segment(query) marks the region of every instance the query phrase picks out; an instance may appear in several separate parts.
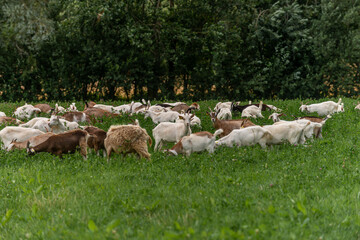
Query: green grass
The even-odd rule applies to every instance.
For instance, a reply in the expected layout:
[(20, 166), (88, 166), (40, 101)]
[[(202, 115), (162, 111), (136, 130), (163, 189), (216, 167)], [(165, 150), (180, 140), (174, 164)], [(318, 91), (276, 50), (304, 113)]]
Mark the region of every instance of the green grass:
[[(175, 157), (150, 150), (152, 161), (129, 156), (124, 158), (115, 154), (109, 165), (104, 158), (91, 154), (86, 162), (79, 154), (65, 155), (63, 159), (44, 153), (29, 157), (25, 151), (0, 152), (0, 239), (225, 239), (358, 239), (360, 235), (360, 162), (359, 157), (360, 113), (354, 110), (354, 99), (345, 99), (345, 112), (334, 115), (324, 126), (322, 140), (316, 140), (305, 146), (280, 145), (263, 151), (260, 146), (237, 148), (218, 148), (212, 156), (206, 152), (185, 157), (181, 156)], [(283, 109), (287, 115), (304, 115), (299, 113), (300, 100), (286, 101), (264, 101)], [(209, 106), (213, 108), (217, 101), (200, 101), (201, 111), (197, 114), (202, 120), (202, 130), (214, 132), (209, 117), (204, 114)], [(96, 125), (106, 130), (111, 125), (131, 122), (127, 117), (105, 121)], [(150, 119), (139, 116), (140, 125), (145, 127), (150, 135), (154, 126)], [(10, 115), (16, 107), (14, 103), (1, 103), (0, 110)], [(267, 118), (271, 112), (265, 112), (265, 119), (256, 120), (256, 124), (271, 124)], [(78, 108), (83, 109), (79, 102)]]

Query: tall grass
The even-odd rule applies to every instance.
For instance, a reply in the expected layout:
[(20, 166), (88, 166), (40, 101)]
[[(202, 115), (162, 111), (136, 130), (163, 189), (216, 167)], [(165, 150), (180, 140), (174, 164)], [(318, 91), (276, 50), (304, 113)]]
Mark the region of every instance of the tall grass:
[[(66, 155), (61, 159), (45, 152), (30, 157), (23, 151), (7, 152), (0, 150), (0, 239), (210, 239), (356, 239), (360, 237), (360, 210), (359, 113), (353, 109), (355, 100), (345, 98), (345, 112), (337, 114), (327, 121), (323, 131), (323, 139), (310, 142), (305, 146), (280, 145), (263, 151), (259, 146), (236, 148), (218, 148), (212, 156), (206, 152), (192, 155), (187, 158), (183, 156), (176, 157), (150, 150), (152, 157), (151, 162), (131, 156), (123, 157), (114, 155), (109, 165), (103, 157), (91, 154), (85, 162), (78, 153)], [(264, 101), (283, 109), (290, 121), (292, 115), (304, 115), (299, 112), (300, 100), (286, 101)], [(215, 106), (216, 101), (200, 102), (201, 110), (197, 115), (202, 119), (202, 130), (214, 132), (209, 117), (205, 115), (206, 109)], [(96, 125), (106, 130), (110, 125), (130, 122), (127, 116), (119, 119), (110, 119)], [(138, 116), (141, 126), (145, 127), (150, 135), (154, 124), (148, 119)], [(2, 103), (0, 109), (10, 115), (16, 104)], [(253, 121), (259, 124), (272, 124), (267, 118), (271, 112), (265, 112), (265, 119)]]

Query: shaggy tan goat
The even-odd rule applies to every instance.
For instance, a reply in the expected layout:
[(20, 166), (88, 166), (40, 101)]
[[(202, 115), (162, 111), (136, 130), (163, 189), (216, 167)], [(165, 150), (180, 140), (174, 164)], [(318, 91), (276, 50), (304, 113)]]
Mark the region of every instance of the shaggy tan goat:
[(129, 153), (137, 153), (141, 157), (143, 157), (149, 160), (151, 155), (149, 154), (148, 150), (147, 141), (151, 147), (152, 140), (145, 130), (139, 126), (133, 125), (115, 125), (111, 126), (107, 133), (107, 137), (104, 141), (105, 148), (107, 152), (108, 161), (109, 163), (110, 157), (112, 152), (119, 153), (125, 155)]

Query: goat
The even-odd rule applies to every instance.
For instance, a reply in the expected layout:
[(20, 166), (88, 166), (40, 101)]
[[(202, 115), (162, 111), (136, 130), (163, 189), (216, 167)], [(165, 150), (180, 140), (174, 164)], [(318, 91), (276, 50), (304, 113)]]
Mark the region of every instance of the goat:
[(188, 136), (184, 136), (183, 138), (170, 149), (168, 150), (167, 151), (175, 155), (181, 154), (182, 153), (186, 155), (186, 156), (190, 156), (192, 152), (200, 152), (206, 150), (211, 154), (214, 152), (215, 143), (216, 137), (222, 133), (224, 131), (221, 129), (217, 129), (214, 134), (205, 131), (201, 132), (194, 133)]
[(231, 133), (224, 137), (219, 139), (220, 140), (215, 141), (215, 146), (219, 146), (224, 145), (231, 147), (234, 145), (241, 146), (251, 146), (257, 144), (259, 144), (262, 148), (266, 148), (266, 145), (271, 142), (272, 138), (271, 132), (262, 127), (258, 126), (252, 126), (247, 128), (239, 129), (234, 129)]
[(78, 112), (78, 111), (76, 112), (68, 112), (62, 115), (62, 118), (70, 122), (78, 122), (76, 123), (82, 122), (86, 122), (90, 124), (91, 122), (90, 118), (87, 114), (83, 112)]
[(49, 118), (43, 117), (37, 117), (35, 118), (34, 118), (25, 123), (18, 125), (21, 127), (27, 127), (31, 128), (35, 125), (37, 121), (44, 120), (49, 120)]
[(332, 101), (328, 101), (320, 103), (315, 104), (307, 105), (302, 104), (299, 108), (300, 111), (305, 112), (311, 113), (314, 112), (318, 113), (319, 116), (323, 116), (335, 113), (341, 111), (343, 111), (343, 106), (341, 103), (342, 99), (340, 98), (337, 103), (336, 103)]
[(7, 149), (7, 151), (11, 151), (15, 149), (26, 149), (28, 141), (30, 143), (29, 146), (29, 147), (33, 147), (40, 144), (45, 141), (51, 136), (55, 135), (55, 134), (51, 132), (49, 132), (36, 136), (30, 137), (29, 139), (22, 142), (17, 142), (17, 139), (13, 139), (11, 143), (9, 145)]
[(90, 134), (90, 136), (87, 141), (87, 144), (89, 148), (93, 148), (99, 157), (99, 154), (100, 150), (103, 150), (104, 157), (106, 157), (106, 152), (104, 144), (105, 137), (106, 139), (107, 132), (99, 128), (91, 126), (88, 126), (83, 129)]
[(85, 102), (84, 110), (86, 110), (88, 108), (94, 107), (96, 104), (94, 101), (89, 101), (91, 102)]
[[(241, 106), (234, 103), (231, 104), (231, 111), (234, 112), (238, 112), (242, 113), (244, 109), (245, 109), (250, 106), (253, 106), (260, 107), (260, 104), (251, 104), (251, 101), (249, 101), (249, 104)], [(269, 107), (269, 105), (263, 104), (262, 103), (261, 110), (262, 111), (270, 110), (274, 109), (274, 106), (270, 105), (272, 107)]]
[(75, 103), (71, 103), (73, 104), (70, 104), (69, 108), (68, 108), (65, 110), (69, 112), (74, 111), (72, 112), (77, 111), (78, 111), (75, 105)]
[(68, 130), (74, 130), (78, 128), (79, 128), (79, 124), (76, 122), (70, 122), (66, 120), (62, 119), (61, 120), (59, 116), (52, 115), (48, 123), (48, 125), (51, 129), (52, 132), (57, 133), (62, 133)]
[(23, 122), (15, 118), (3, 116), (1, 116), (0, 119), (0, 124), (6, 124), (4, 125), (11, 124), (17, 124), (15, 125), (23, 124)]
[(74, 153), (77, 148), (80, 147), (80, 152), (84, 159), (87, 159), (87, 141), (89, 134), (85, 131), (78, 129), (73, 130), (51, 136), (45, 141), (33, 147), (30, 147), (30, 142), (27, 143), (27, 150), (28, 154), (32, 155), (39, 152), (48, 152), (57, 156), (62, 157), (62, 153)]
[(111, 113), (102, 109), (96, 108), (92, 107), (94, 108), (88, 108), (84, 111), (82, 112), (84, 113), (91, 117), (95, 118), (112, 117), (117, 117), (122, 116), (119, 114)]
[[(211, 117), (211, 120), (215, 129), (223, 129), (223, 131), (220, 135), (220, 137), (223, 137), (229, 134), (232, 130), (237, 129), (239, 129), (243, 127), (255, 126), (255, 124), (251, 122), (251, 121), (247, 119), (225, 120), (221, 120), (217, 118), (217, 113), (213, 112), (206, 112), (207, 115)], [(209, 107), (210, 111), (212, 110)]]
[(223, 120), (231, 120), (232, 118), (232, 114), (230, 109), (228, 108), (220, 108), (222, 109), (218, 110), (218, 114), (217, 115), (218, 119)]
[(290, 123), (285, 123), (277, 125), (266, 125), (262, 127), (271, 132), (272, 136), (272, 140), (268, 142), (269, 145), (274, 144), (279, 144), (286, 140), (287, 141), (291, 144), (295, 145), (296, 144), (304, 144), (305, 142), (304, 130), (310, 123), (309, 121), (306, 125), (302, 125), (298, 123), (294, 122), (288, 122)]
[(34, 105), (34, 107), (40, 109), (42, 113), (43, 112), (49, 114), (55, 109), (53, 108), (48, 104), (42, 103), (44, 104), (38, 104)]
[(179, 104), (171, 108), (171, 110), (176, 112), (181, 113), (182, 111), (187, 112), (189, 109), (200, 110), (200, 108), (199, 104), (195, 103), (194, 103), (189, 106), (186, 104)]
[(0, 139), (2, 140), (3, 144), (3, 149), (6, 149), (13, 140), (14, 139), (16, 139), (21, 142), (26, 140), (30, 138), (30, 137), (37, 136), (45, 133), (37, 129), (26, 128), (22, 127), (8, 126), (6, 127), (0, 131)]
[(146, 130), (139, 126), (133, 125), (119, 125), (117, 126), (111, 126), (108, 131), (106, 137), (104, 141), (104, 145), (107, 153), (108, 162), (110, 161), (110, 157), (112, 152), (125, 154), (132, 153), (137, 153), (141, 157), (143, 157), (149, 160), (151, 156), (148, 152), (147, 141), (151, 147), (152, 142), (151, 137), (147, 134)]
[(184, 136), (190, 135), (191, 133), (190, 122), (192, 118), (195, 115), (186, 114), (184, 115), (179, 115), (179, 118), (183, 120), (180, 122), (173, 123), (169, 122), (163, 122), (161, 123), (157, 126), (152, 131), (155, 142), (154, 151), (157, 151), (159, 147), (161, 149), (163, 142), (178, 142)]
[(0, 112), (0, 117), (6, 117), (6, 114), (4, 112)]
[(161, 122), (173, 122), (178, 118), (180, 114), (177, 112), (172, 111), (168, 112), (159, 112), (159, 113), (146, 110), (145, 113), (144, 118), (150, 117), (155, 124), (157, 124)]
[(64, 111), (66, 111), (64, 107), (58, 105), (58, 103), (55, 104), (54, 114), (61, 114), (66, 112)]
[(246, 108), (242, 111), (242, 113), (241, 117), (250, 117), (255, 118), (259, 117), (260, 118), (264, 118), (262, 114), (261, 115), (261, 111), (263, 103), (261, 100), (260, 103), (258, 107), (254, 105), (252, 105)]
[(25, 105), (17, 108), (14, 113), (17, 119), (18, 118), (22, 120), (31, 118), (37, 114), (41, 112), (42, 111), (38, 108), (36, 108), (32, 105), (28, 104), (25, 103)]
[(214, 108), (215, 113), (216, 112), (220, 110), (220, 109), (227, 108), (231, 110), (231, 107), (233, 103), (231, 102), (218, 102)]

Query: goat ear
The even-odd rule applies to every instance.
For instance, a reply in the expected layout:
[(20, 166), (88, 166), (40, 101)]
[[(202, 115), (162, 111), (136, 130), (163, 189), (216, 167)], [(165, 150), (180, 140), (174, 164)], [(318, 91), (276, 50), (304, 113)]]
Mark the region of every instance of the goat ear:
[(270, 119), (274, 116), (272, 115), (271, 115), (267, 118)]
[(179, 118), (183, 120), (184, 120), (184, 117), (180, 115), (179, 114)]

